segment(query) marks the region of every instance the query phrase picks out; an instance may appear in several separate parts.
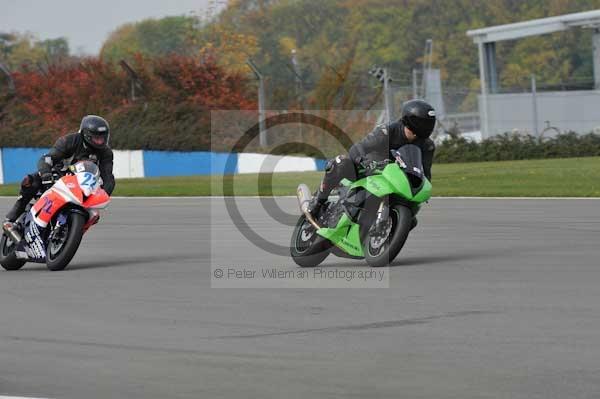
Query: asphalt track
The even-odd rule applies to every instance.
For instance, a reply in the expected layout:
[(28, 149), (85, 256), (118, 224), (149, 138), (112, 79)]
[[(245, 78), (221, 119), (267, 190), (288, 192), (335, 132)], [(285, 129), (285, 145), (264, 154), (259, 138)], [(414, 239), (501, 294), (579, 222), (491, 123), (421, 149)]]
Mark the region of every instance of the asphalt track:
[[(509, 200), (433, 199), (420, 217), (420, 224), (390, 271), (390, 289), (211, 289), (211, 261), (219, 266), (262, 265), (287, 270), (296, 269), (288, 258), (267, 253), (246, 240), (228, 217), (222, 199), (116, 199), (100, 224), (88, 234), (71, 266), (64, 272), (49, 272), (41, 265), (28, 265), (18, 272), (0, 272), (0, 395), (59, 398), (305, 398), (600, 398), (600, 200)], [(243, 199), (238, 202), (248, 224), (266, 239), (286, 246), (292, 227), (271, 221), (257, 199)], [(362, 262), (330, 257), (325, 268), (356, 267)], [(283, 211), (297, 212), (294, 199), (278, 199)], [(0, 200), (1, 208), (8, 208), (9, 200)]]

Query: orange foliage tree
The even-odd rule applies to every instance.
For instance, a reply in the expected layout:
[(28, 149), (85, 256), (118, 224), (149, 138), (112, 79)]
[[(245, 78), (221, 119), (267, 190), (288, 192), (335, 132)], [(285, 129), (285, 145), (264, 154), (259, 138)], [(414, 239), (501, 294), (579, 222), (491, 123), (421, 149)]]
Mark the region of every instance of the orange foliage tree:
[(13, 74), (17, 90), (17, 97), (0, 99), (0, 146), (38, 145), (47, 146), (60, 135), (76, 129), (82, 116), (86, 114), (98, 114), (107, 117), (112, 126), (112, 143), (117, 148), (128, 148), (182, 150), (210, 149), (210, 111), (222, 109), (256, 110), (253, 90), (248, 87), (247, 77), (237, 73), (228, 73), (211, 57), (200, 59), (178, 55), (155, 58), (145, 58), (138, 54), (132, 64), (139, 77), (142, 88), (136, 100), (130, 99), (130, 79), (117, 65), (94, 58), (85, 59), (78, 63), (55, 65), (44, 71), (27, 69)]

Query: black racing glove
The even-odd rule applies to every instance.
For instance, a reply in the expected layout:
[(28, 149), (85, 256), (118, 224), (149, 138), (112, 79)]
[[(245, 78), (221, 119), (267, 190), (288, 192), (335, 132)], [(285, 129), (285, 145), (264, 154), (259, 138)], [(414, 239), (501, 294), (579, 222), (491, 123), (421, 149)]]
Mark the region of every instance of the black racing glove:
[(43, 185), (49, 185), (54, 183), (54, 176), (52, 172), (43, 172), (45, 173), (40, 173), (41, 181)]
[(379, 169), (383, 169), (390, 161), (388, 160), (376, 161), (372, 160), (370, 161), (365, 161), (361, 162), (361, 167), (364, 168), (365, 172), (368, 173), (372, 172)]

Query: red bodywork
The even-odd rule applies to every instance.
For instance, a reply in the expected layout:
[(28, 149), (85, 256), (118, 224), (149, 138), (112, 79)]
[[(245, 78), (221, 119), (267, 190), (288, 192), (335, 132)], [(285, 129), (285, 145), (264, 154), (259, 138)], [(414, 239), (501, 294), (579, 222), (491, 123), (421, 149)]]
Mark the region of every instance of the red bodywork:
[(90, 217), (84, 228), (86, 230), (98, 221), (99, 217), (98, 212), (93, 208), (102, 208), (106, 206), (110, 200), (109, 196), (102, 188), (98, 188), (96, 192), (85, 198), (76, 175), (68, 175), (63, 177), (51, 188), (45, 192), (33, 206), (31, 211), (35, 222), (42, 227), (46, 227), (56, 213), (67, 203), (73, 203), (81, 206), (90, 212)]

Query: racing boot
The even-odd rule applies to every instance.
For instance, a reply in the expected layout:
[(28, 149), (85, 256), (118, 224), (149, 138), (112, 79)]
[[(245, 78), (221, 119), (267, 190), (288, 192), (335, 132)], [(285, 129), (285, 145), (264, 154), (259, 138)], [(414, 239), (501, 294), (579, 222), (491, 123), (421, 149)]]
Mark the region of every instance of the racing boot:
[(2, 228), (6, 235), (11, 238), (13, 242), (17, 243), (21, 241), (21, 236), (15, 224), (16, 219), (25, 211), (26, 206), (29, 201), (26, 201), (21, 194), (9, 212), (7, 213), (6, 218), (2, 225)]
[(310, 201), (307, 208), (308, 213), (315, 219), (317, 219), (320, 211), (323, 205), (325, 204), (326, 200), (321, 198), (320, 198), (317, 193)]
[(326, 186), (324, 181), (322, 181), (318, 189), (317, 189), (308, 205), (307, 212), (315, 219), (317, 219), (321, 210), (323, 206), (326, 202), (329, 195), (329, 191), (325, 192), (325, 188)]
[(16, 202), (15, 203), (11, 209), (6, 215), (5, 221), (8, 222), (13, 222), (24, 212), (27, 205), (29, 201), (24, 198), (23, 195), (19, 195)]

